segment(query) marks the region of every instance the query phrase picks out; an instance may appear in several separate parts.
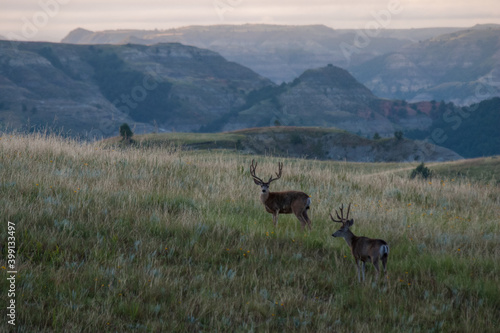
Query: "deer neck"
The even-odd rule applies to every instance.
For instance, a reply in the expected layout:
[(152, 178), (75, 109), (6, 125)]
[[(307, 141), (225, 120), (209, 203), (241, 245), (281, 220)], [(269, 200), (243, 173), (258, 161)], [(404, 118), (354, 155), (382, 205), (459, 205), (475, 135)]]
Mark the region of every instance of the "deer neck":
[(357, 237), (349, 230), (348, 229), (346, 233), (343, 237), (345, 240), (348, 246), (352, 248), (353, 247), (353, 243)]
[(269, 197), (270, 192), (268, 191), (264, 192), (266, 193), (261, 193), (260, 195), (260, 199), (263, 204), (265, 205)]

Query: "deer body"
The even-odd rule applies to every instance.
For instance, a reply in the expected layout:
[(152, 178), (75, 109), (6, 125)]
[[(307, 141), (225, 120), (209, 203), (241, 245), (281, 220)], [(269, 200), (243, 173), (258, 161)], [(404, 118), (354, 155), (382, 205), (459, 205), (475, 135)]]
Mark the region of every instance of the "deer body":
[(303, 230), (307, 224), (309, 229), (311, 229), (311, 222), (307, 214), (307, 211), (310, 207), (311, 201), (310, 197), (306, 193), (298, 191), (269, 192), (269, 186), (271, 182), (280, 178), (282, 169), (282, 164), (279, 164), (279, 173), (277, 173), (277, 178), (271, 177), (267, 183), (255, 175), (255, 169), (257, 165), (255, 165), (253, 160), (250, 169), (251, 174), (254, 179), (255, 184), (261, 186), (261, 190), (260, 199), (264, 206), (267, 212), (272, 214), (274, 226), (277, 227), (279, 214), (294, 214), (300, 222)]
[(370, 262), (373, 264), (377, 272), (376, 279), (378, 279), (380, 272), (379, 265), (379, 261), (381, 261), (384, 269), (384, 274), (386, 274), (386, 268), (389, 251), (389, 246), (385, 240), (368, 238), (363, 236), (359, 237), (353, 234), (349, 229), (353, 224), (353, 219), (349, 220), (347, 219), (349, 214), (350, 204), (346, 218), (343, 218), (343, 208), (341, 208), (341, 216), (337, 215), (340, 220), (336, 220), (331, 216), (332, 221), (342, 223), (342, 227), (331, 236), (336, 237), (340, 237), (344, 238), (346, 242), (351, 249), (351, 252), (356, 262), (358, 277), (358, 281), (361, 281), (359, 262), (362, 261), (362, 272), (363, 282), (365, 279), (365, 263)]
[(303, 207), (306, 206), (309, 208), (310, 202), (310, 197), (306, 193), (297, 191), (288, 191), (284, 192), (271, 192), (263, 193), (259, 196), (261, 201), (265, 207), (267, 212), (272, 213), (277, 212), (283, 214), (287, 214), (296, 213), (302, 212)]

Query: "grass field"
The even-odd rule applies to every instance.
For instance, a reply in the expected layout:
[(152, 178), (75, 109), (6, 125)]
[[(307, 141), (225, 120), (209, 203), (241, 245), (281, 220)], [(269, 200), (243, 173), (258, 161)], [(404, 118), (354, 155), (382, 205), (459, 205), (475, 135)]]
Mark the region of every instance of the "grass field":
[[(7, 221), (15, 222), (16, 264), (16, 331), (21, 332), (278, 332), (291, 331), (316, 332), (496, 332), (500, 324), (500, 189), (496, 180), (475, 179), (475, 174), (440, 178), (438, 172), (432, 180), (409, 180), (411, 164), (372, 164), (284, 159), (283, 177), (272, 184), (272, 190), (301, 189), (312, 196), (312, 232), (303, 232), (297, 218), (282, 214), (277, 229), (273, 228), (271, 215), (266, 213), (258, 198), (259, 189), (248, 174), (252, 157), (260, 163), (256, 173), (266, 178), (276, 171), (278, 158), (222, 152), (185, 152), (175, 148), (127, 149), (108, 149), (96, 144), (74, 142), (53, 137), (10, 135), (0, 137), (0, 184), (2, 277), (0, 281), (2, 316), (0, 331), (14, 331), (5, 314), (7, 305)], [(338, 228), (327, 217), (331, 211), (348, 202), (353, 204), (354, 234), (386, 239), (389, 244), (388, 279), (374, 283), (374, 268), (367, 265), (367, 282), (358, 284), (354, 262), (345, 241), (329, 236)], [(498, 172), (500, 164), (492, 158), (492, 170)]]

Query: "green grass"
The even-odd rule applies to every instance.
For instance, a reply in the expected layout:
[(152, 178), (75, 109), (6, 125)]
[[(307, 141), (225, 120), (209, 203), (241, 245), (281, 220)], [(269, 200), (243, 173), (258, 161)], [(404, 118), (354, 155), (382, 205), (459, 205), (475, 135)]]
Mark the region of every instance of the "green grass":
[[(348, 132), (333, 128), (276, 126), (278, 127), (264, 127), (239, 130), (230, 132), (210, 133), (188, 133), (184, 132), (156, 133), (137, 135), (133, 137), (132, 147), (160, 147), (179, 146), (184, 148), (207, 149), (219, 149), (242, 150), (242, 143), (252, 140), (252, 136), (262, 134), (272, 137), (277, 134), (287, 134), (291, 136), (298, 134), (315, 138), (323, 136), (327, 134), (344, 134), (346, 143), (351, 145), (366, 140)], [(121, 137), (113, 137), (102, 141), (102, 147), (109, 148), (115, 147), (126, 148), (131, 145), (122, 142)]]
[(461, 178), (465, 180), (470, 179), (478, 180), (500, 184), (500, 156), (491, 156), (493, 157), (469, 159), (439, 164), (432, 168), (438, 176), (454, 179)]
[[(175, 133), (156, 133), (137, 135), (133, 137), (132, 146), (135, 147), (145, 148), (164, 147), (178, 147), (202, 149), (237, 149), (241, 141), (245, 139), (244, 135), (229, 133)], [(121, 138), (117, 137), (113, 137), (102, 141), (101, 145), (104, 148), (111, 148), (115, 147), (120, 148), (127, 148), (131, 146), (121, 141)]]
[[(252, 157), (259, 161), (258, 174), (270, 175), (276, 171), (278, 159), (271, 157), (246, 156), (233, 153), (186, 152), (173, 147), (142, 149), (115, 149), (51, 137), (3, 135), (0, 140), (0, 204), (2, 208), (1, 249), (4, 272), (8, 221), (16, 222), (17, 266), (16, 295), (18, 332), (82, 331), (208, 332), (289, 331), (320, 332), (334, 331), (345, 332), (494, 332), (499, 324), (500, 242), (500, 191), (497, 185), (463, 177), (455, 179), (409, 180), (409, 170), (415, 165), (397, 164), (372, 164), (284, 159), (283, 177), (272, 185), (272, 190), (300, 189), (312, 195), (313, 231), (303, 233), (295, 216), (281, 215), (277, 229), (258, 200), (258, 190), (248, 172)], [(373, 267), (367, 265), (367, 280), (363, 285), (357, 282), (355, 265), (345, 241), (330, 236), (337, 228), (327, 217), (331, 211), (351, 201), (354, 233), (387, 240), (391, 249), (388, 263), (389, 279), (375, 284)], [(0, 281), (0, 290), (8, 290), (5, 273)], [(2, 330), (10, 329), (3, 317)]]
[(171, 143), (178, 145), (189, 145), (202, 144), (216, 142), (222, 142), (236, 144), (237, 140), (241, 140), (244, 139), (244, 136), (230, 133), (163, 133), (161, 134), (148, 134), (140, 136), (139, 142), (157, 142), (161, 143), (165, 141)]

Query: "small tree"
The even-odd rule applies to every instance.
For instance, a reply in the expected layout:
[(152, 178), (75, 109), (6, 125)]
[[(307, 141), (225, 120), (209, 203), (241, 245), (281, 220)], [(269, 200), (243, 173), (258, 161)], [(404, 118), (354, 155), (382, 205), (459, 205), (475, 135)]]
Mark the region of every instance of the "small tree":
[(418, 176), (424, 179), (426, 179), (432, 177), (432, 172), (429, 168), (424, 165), (424, 162), (423, 162), (419, 165), (413, 170), (412, 171), (410, 175), (410, 178), (413, 179)]
[(120, 136), (121, 136), (123, 141), (130, 141), (133, 135), (133, 133), (128, 124), (127, 123), (123, 123), (120, 127), (119, 130)]
[(374, 140), (378, 140), (382, 138), (381, 137), (378, 132), (376, 132), (373, 137)]
[(401, 131), (396, 131), (394, 132), (394, 136), (398, 141), (402, 140), (403, 136), (403, 132)]

